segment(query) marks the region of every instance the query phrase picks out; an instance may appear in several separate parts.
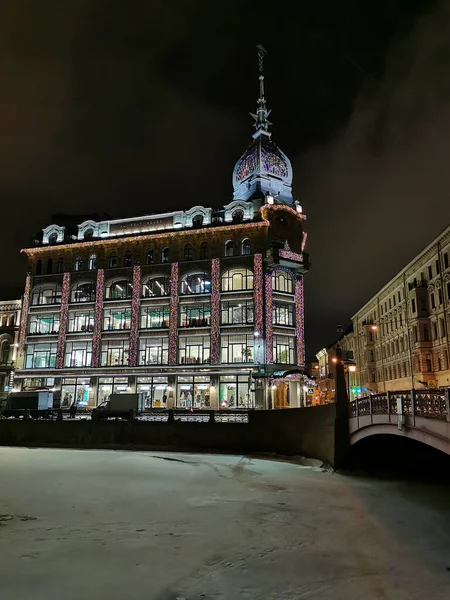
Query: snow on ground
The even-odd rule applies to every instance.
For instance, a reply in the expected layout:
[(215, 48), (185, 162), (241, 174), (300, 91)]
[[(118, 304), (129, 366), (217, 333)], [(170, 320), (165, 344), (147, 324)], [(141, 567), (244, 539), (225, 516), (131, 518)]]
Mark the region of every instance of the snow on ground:
[(407, 482), (381, 481), (339, 475), (289, 463), (230, 456), (138, 452), (8, 448), (0, 448), (0, 600), (177, 600), (367, 600), (379, 600), (450, 599), (450, 491), (444, 487)]

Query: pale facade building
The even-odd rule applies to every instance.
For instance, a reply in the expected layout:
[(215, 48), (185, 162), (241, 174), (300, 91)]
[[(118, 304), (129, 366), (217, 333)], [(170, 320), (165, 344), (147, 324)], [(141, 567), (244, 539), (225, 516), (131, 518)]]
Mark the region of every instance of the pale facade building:
[(13, 300), (11, 301), (0, 301), (0, 398), (4, 397), (12, 386), (13, 382), (15, 362), (17, 357), (17, 352), (19, 344), (19, 331), (21, 304), (21, 300)]
[(450, 299), (450, 225), (440, 234), (352, 317), (355, 338), (354, 350), (357, 363), (358, 383), (362, 393), (446, 387), (450, 385), (449, 355)]

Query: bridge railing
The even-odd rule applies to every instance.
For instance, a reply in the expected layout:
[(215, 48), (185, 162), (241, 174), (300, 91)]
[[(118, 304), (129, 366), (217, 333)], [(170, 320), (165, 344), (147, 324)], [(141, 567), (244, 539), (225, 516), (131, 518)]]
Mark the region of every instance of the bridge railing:
[[(450, 413), (449, 390), (448, 388), (444, 390), (426, 390), (424, 391), (412, 390), (393, 392), (386, 392), (370, 395), (356, 400), (350, 403), (349, 408), (349, 418), (373, 415), (403, 415), (423, 417), (427, 418), (450, 421)], [(399, 412), (399, 398), (401, 401), (401, 412)]]

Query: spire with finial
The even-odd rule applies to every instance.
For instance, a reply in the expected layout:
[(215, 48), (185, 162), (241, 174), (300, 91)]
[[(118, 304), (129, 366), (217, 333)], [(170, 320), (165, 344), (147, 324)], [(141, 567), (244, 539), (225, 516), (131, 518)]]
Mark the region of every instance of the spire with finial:
[(271, 135), (268, 129), (271, 122), (267, 119), (270, 113), (267, 109), (264, 93), (264, 58), (267, 52), (262, 45), (257, 45), (258, 53), (259, 72), (260, 92), (257, 104), (257, 109), (256, 114), (250, 113), (255, 121), (254, 127), (257, 129), (253, 136), (255, 139), (262, 134), (269, 136)]

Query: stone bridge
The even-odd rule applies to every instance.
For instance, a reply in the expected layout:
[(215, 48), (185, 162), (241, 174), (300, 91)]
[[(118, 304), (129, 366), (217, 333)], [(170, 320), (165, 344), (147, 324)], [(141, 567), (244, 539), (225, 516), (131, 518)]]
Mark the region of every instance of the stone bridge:
[(410, 391), (387, 392), (364, 397), (349, 404), (349, 438), (351, 446), (366, 437), (382, 434), (389, 434), (414, 439), (443, 452), (450, 456), (450, 416), (449, 389), (443, 390)]

